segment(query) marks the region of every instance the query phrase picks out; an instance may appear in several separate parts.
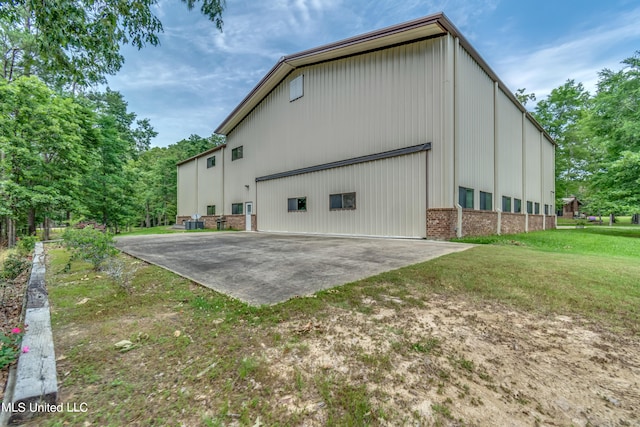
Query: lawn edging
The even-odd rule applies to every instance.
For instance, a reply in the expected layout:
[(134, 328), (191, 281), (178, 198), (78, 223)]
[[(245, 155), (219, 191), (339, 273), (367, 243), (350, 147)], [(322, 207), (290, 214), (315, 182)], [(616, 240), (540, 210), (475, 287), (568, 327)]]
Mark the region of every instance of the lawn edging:
[(56, 405), (58, 394), (55, 354), (52, 334), (48, 296), (46, 288), (45, 277), (46, 272), (44, 247), (42, 242), (37, 242), (34, 251), (32, 268), (26, 292), (26, 307), (24, 321), (26, 329), (22, 342), (22, 351), (19, 356), (14, 380), (10, 378), (5, 397), (5, 401), (11, 402), (10, 412), (5, 412), (3, 405), (2, 424), (7, 423), (11, 425), (19, 424), (42, 412), (48, 412), (47, 408)]

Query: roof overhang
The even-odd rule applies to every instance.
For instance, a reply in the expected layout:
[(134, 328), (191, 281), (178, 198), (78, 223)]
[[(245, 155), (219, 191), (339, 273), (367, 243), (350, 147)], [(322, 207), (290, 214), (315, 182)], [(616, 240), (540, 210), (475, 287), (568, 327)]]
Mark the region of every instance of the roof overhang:
[(196, 155), (180, 161), (175, 165), (179, 166), (186, 163), (187, 163), (191, 161), (202, 157), (205, 156), (222, 149), (226, 147), (226, 144), (222, 144), (217, 146), (200, 153)]

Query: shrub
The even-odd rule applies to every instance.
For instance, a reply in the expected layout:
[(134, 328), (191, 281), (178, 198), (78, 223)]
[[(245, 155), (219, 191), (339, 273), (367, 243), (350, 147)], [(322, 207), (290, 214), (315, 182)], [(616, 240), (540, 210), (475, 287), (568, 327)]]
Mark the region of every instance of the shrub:
[(98, 271), (102, 263), (106, 260), (114, 256), (118, 253), (112, 235), (96, 229), (91, 226), (88, 226), (81, 229), (75, 228), (67, 228), (63, 235), (64, 245), (71, 253), (71, 260), (79, 260), (88, 262), (92, 264), (95, 271)]
[(36, 241), (37, 241), (37, 236), (23, 236), (18, 240), (17, 245), (18, 252), (23, 256), (28, 256), (34, 250)]
[(22, 255), (18, 252), (13, 251), (8, 254), (3, 263), (3, 269), (1, 275), (4, 280), (14, 280), (21, 274), (29, 268), (30, 264), (28, 260)]
[[(16, 361), (20, 352), (20, 345), (24, 334), (24, 330), (20, 328), (14, 328), (9, 334), (1, 333), (0, 336), (0, 370), (10, 365)], [(23, 351), (27, 352), (29, 350), (25, 347)]]
[(124, 260), (114, 257), (108, 260), (100, 269), (115, 281), (114, 282), (120, 286), (127, 293), (131, 292), (131, 282), (136, 272), (136, 268), (128, 267)]

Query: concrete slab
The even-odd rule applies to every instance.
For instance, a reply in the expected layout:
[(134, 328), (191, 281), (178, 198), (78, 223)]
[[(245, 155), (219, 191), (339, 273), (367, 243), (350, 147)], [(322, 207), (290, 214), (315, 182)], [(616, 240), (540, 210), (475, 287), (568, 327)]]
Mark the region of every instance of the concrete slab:
[(219, 232), (215, 233), (195, 233), (117, 237), (117, 246), (125, 252), (150, 263), (163, 267), (198, 283), (246, 302), (253, 305), (273, 304), (285, 301), (296, 296), (310, 295), (318, 291), (451, 253), (468, 249), (471, 245), (447, 242), (405, 239), (362, 238), (246, 232)]

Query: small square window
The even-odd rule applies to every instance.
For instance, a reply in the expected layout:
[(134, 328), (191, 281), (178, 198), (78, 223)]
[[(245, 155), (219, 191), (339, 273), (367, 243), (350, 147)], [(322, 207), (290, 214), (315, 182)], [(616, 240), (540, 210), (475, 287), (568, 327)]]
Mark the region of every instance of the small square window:
[(306, 197), (299, 197), (297, 198), (289, 198), (288, 201), (288, 211), (291, 212), (306, 212), (307, 210), (307, 206)]
[(536, 215), (540, 214), (540, 203), (536, 202), (535, 205), (535, 213)]
[(510, 213), (511, 211), (511, 203), (512, 201), (511, 197), (503, 196), (502, 199), (502, 211), (505, 212)]
[(216, 157), (214, 156), (207, 158), (207, 168), (210, 168), (215, 166)]
[(243, 158), (243, 146), (239, 146), (239, 147), (232, 149), (232, 161)]
[(514, 213), (521, 213), (522, 211), (521, 200), (519, 199), (514, 199)]
[(470, 188), (459, 187), (459, 203), (462, 208), (474, 209), (474, 190)]
[(480, 210), (492, 210), (492, 193), (489, 193), (480, 191)]
[(348, 193), (334, 194), (330, 195), (330, 210), (352, 210), (356, 209), (356, 192)]
[(243, 214), (243, 203), (236, 203), (232, 204), (232, 214), (236, 215)]
[(304, 95), (303, 90), (304, 79), (304, 75), (300, 75), (292, 80), (290, 83), (290, 102), (300, 98)]
[(212, 216), (212, 215), (216, 215), (216, 209), (215, 205), (208, 205), (207, 208), (207, 215)]

